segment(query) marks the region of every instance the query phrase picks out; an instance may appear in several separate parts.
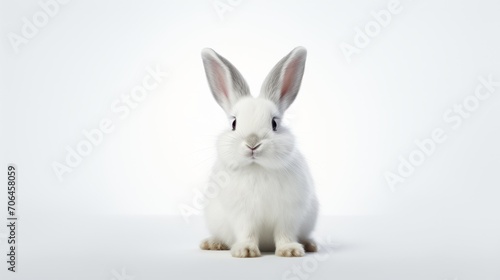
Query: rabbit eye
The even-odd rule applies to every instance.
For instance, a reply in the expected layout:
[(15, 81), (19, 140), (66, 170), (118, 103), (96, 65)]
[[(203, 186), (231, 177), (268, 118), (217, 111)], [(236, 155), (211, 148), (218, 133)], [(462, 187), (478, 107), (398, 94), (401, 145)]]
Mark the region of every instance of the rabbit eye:
[(277, 123), (274, 117), (272, 120), (272, 125), (273, 131), (276, 131), (277, 129)]
[(236, 118), (234, 118), (232, 122), (232, 130), (234, 131), (236, 128)]

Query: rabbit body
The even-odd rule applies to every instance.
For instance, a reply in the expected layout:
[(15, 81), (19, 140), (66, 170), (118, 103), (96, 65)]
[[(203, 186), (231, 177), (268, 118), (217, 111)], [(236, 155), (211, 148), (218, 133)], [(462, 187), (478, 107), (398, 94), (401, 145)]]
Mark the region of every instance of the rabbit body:
[(305, 251), (316, 251), (316, 246), (310, 235), (315, 226), (318, 209), (318, 204), (308, 166), (303, 156), (297, 149), (294, 136), (281, 122), (284, 112), (293, 101), (298, 91), (304, 68), (306, 50), (300, 47), (295, 49), (275, 66), (264, 83), (260, 97), (254, 98), (250, 95), (246, 83), (239, 72), (226, 59), (209, 49), (204, 50), (202, 54), (209, 85), (216, 100), (226, 112), (232, 128), (222, 133), (217, 140), (217, 160), (212, 171), (210, 186), (215, 190), (205, 209), (205, 221), (212, 236), (201, 243), (201, 249), (214, 250), (231, 249), (231, 254), (235, 257), (255, 257), (260, 255), (260, 251), (275, 251), (278, 256), (303, 256)]

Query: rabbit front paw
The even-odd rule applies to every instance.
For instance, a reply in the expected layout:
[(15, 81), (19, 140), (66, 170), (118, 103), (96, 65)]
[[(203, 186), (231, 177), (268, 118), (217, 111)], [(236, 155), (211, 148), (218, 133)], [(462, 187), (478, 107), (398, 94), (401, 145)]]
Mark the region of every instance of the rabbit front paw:
[(234, 244), (231, 248), (231, 255), (234, 257), (242, 258), (255, 257), (259, 257), (261, 254), (257, 244), (252, 243), (242, 242), (243, 243), (238, 243)]
[(287, 257), (301, 257), (305, 255), (305, 252), (302, 244), (295, 242), (289, 242), (291, 243), (286, 243), (281, 245), (277, 247), (275, 254), (278, 256)]

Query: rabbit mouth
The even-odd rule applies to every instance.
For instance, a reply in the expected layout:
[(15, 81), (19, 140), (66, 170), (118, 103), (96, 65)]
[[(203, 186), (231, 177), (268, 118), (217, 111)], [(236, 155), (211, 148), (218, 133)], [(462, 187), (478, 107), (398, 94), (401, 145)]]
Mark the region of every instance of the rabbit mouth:
[(249, 157), (254, 161), (257, 159), (257, 153), (254, 151), (250, 151)]
[(260, 148), (262, 144), (260, 143), (256, 145), (254, 145), (252, 146), (247, 144), (248, 152), (248, 156), (253, 160), (255, 160), (260, 153), (261, 152), (261, 148)]

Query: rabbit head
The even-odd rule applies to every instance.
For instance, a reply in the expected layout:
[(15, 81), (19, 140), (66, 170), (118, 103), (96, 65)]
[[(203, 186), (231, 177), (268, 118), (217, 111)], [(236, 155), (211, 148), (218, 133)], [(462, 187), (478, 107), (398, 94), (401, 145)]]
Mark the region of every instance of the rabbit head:
[(217, 142), (217, 152), (221, 161), (236, 168), (253, 165), (257, 165), (267, 168), (279, 168), (291, 164), (294, 157), (295, 145), (294, 137), (288, 129), (282, 125), (281, 121), (284, 113), (295, 99), (298, 93), (305, 67), (306, 49), (302, 47), (297, 47), (277, 63), (268, 75), (262, 86), (260, 94), (257, 98), (252, 97), (246, 82), (240, 73), (229, 61), (212, 50), (207, 48), (202, 51), (202, 58), (206, 74), (211, 91), (215, 99), (225, 112), (229, 120), (228, 129), (221, 134)]

